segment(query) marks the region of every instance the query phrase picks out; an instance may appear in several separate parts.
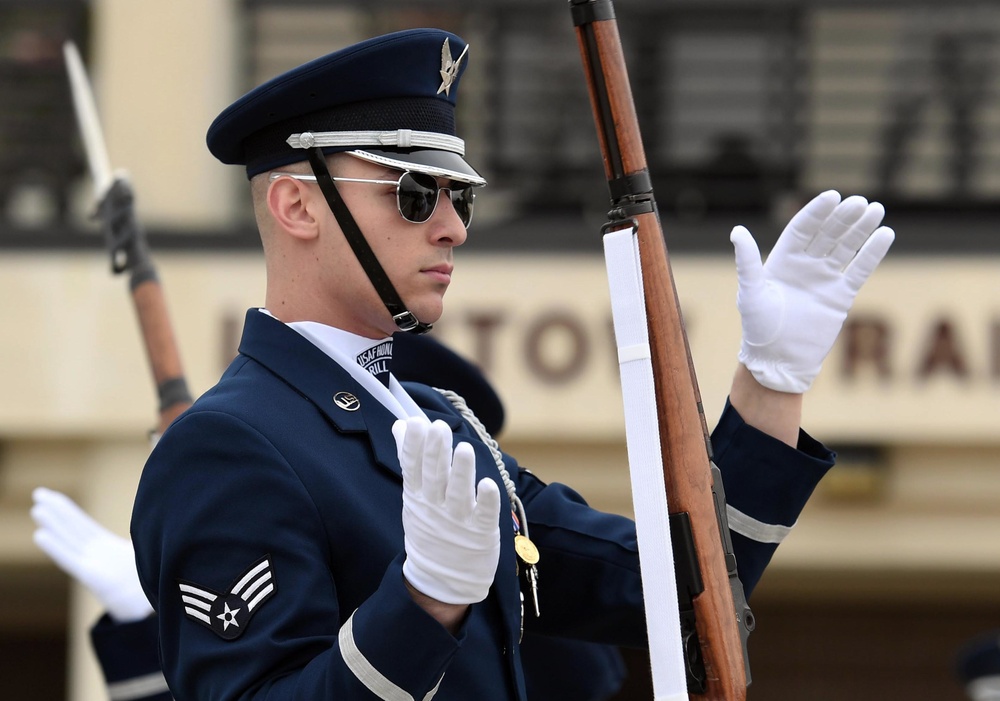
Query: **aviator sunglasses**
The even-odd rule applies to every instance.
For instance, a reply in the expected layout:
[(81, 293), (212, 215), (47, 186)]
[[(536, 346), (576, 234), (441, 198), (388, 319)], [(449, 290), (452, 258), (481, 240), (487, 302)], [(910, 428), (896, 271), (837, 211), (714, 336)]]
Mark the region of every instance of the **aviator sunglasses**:
[[(406, 171), (396, 180), (367, 179), (340, 177), (331, 177), (332, 181), (388, 185), (395, 185), (398, 211), (405, 221), (417, 224), (427, 222), (435, 212), (440, 193), (447, 191), (453, 206), (464, 226), (468, 228), (472, 220), (474, 197), (474, 188), (472, 184), (461, 183), (451, 187), (440, 187), (435, 177), (426, 174)], [(288, 177), (303, 181), (316, 182), (316, 176), (284, 172), (272, 172), (269, 179), (273, 181), (281, 177)]]

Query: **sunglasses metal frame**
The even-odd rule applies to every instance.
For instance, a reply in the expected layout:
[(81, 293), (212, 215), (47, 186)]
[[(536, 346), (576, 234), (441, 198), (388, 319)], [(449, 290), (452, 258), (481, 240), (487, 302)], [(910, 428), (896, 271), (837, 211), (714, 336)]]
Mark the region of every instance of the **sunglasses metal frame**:
[[(344, 182), (389, 185), (395, 185), (397, 210), (402, 218), (409, 223), (418, 224), (426, 223), (433, 217), (440, 199), (441, 191), (448, 191), (452, 206), (467, 230), (472, 220), (475, 194), (472, 184), (463, 184), (461, 188), (444, 187), (438, 186), (433, 176), (411, 171), (404, 171), (397, 180), (371, 179), (340, 177), (330, 177), (333, 182)], [(418, 175), (425, 175), (434, 181), (437, 188), (434, 205), (424, 221), (415, 221), (408, 218), (403, 214), (400, 198), (400, 188), (402, 179), (408, 175), (412, 177)], [(456, 207), (453, 195), (457, 191), (463, 191), (468, 189), (470, 197), (468, 221), (463, 220)], [(309, 182), (317, 182), (316, 175), (303, 174), (280, 171), (273, 171), (269, 177), (269, 181), (273, 181), (283, 177), (287, 177), (297, 180)]]

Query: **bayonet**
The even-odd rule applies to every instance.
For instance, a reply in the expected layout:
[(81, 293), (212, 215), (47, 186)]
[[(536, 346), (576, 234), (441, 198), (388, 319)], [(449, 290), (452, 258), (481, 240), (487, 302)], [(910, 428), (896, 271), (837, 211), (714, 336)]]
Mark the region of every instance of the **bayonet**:
[(159, 400), (159, 421), (155, 434), (163, 433), (172, 420), (192, 404), (158, 275), (150, 257), (144, 233), (135, 215), (133, 188), (124, 171), (113, 172), (111, 166), (90, 83), (77, 48), (72, 41), (64, 43), (64, 55), (70, 82), (77, 121), (93, 181), (96, 206), (95, 216), (102, 223), (111, 259), (112, 273), (130, 272), (129, 286)]
[(63, 46), (65, 60), (69, 77), (75, 112), (93, 183), (95, 200), (99, 202), (104, 198), (111, 186), (114, 178), (91, 86), (78, 50), (74, 42), (68, 40)]

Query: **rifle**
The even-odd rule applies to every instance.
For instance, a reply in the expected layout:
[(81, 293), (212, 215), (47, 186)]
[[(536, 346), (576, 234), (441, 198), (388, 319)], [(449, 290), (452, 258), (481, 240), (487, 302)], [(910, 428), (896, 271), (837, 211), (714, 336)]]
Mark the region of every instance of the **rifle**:
[(128, 176), (123, 172), (112, 172), (89, 81), (76, 46), (69, 40), (63, 47), (73, 97), (76, 116), (94, 185), (96, 208), (95, 217), (101, 221), (110, 255), (112, 274), (130, 273), (129, 288), (159, 400), (156, 435), (162, 434), (174, 419), (192, 404), (161, 284), (150, 257), (144, 231), (137, 221), (134, 208), (134, 193)]
[(637, 241), (641, 270), (641, 291), (644, 297), (662, 466), (674, 556), (687, 692), (710, 699), (743, 700), (750, 677), (745, 643), (755, 624), (739, 579), (729, 531), (721, 473), (713, 463), (711, 443), (647, 165), (613, 5), (610, 0), (569, 0), (611, 197), (611, 206), (604, 232), (631, 226)]

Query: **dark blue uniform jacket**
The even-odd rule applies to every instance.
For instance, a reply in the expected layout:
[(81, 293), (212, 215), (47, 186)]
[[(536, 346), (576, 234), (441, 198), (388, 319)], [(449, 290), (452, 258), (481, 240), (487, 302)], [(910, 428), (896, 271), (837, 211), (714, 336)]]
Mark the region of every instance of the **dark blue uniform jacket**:
[[(140, 580), (159, 616), (162, 670), (177, 701), (225, 699), (416, 699), (502, 701), (525, 698), (519, 650), (522, 576), (516, 576), (512, 521), (505, 495), (501, 513), (502, 545), (497, 575), (488, 599), (472, 606), (456, 638), (412, 601), (402, 578), (401, 474), (391, 430), (395, 417), (318, 348), (276, 319), (250, 309), (239, 354), (218, 383), (164, 433), (143, 470), (131, 523)], [(567, 486), (543, 483), (505, 455), (504, 460), (526, 509), (532, 537), (541, 551), (539, 594), (542, 618), (526, 614), (524, 624), (536, 632), (630, 646), (644, 646), (645, 632), (634, 523), (627, 518), (595, 511)], [(725, 475), (727, 496), (742, 511), (771, 523), (792, 524), (820, 475), (833, 463), (830, 453), (804, 435), (798, 452), (753, 430), (729, 408), (715, 431), (716, 460)], [(440, 394), (420, 384), (406, 387), (431, 420), (441, 419), (476, 449), (479, 477), (498, 478), (498, 470), (487, 448)], [(737, 555), (748, 590), (752, 588), (775, 546), (739, 539)], [(741, 491), (765, 506), (739, 503)]]

